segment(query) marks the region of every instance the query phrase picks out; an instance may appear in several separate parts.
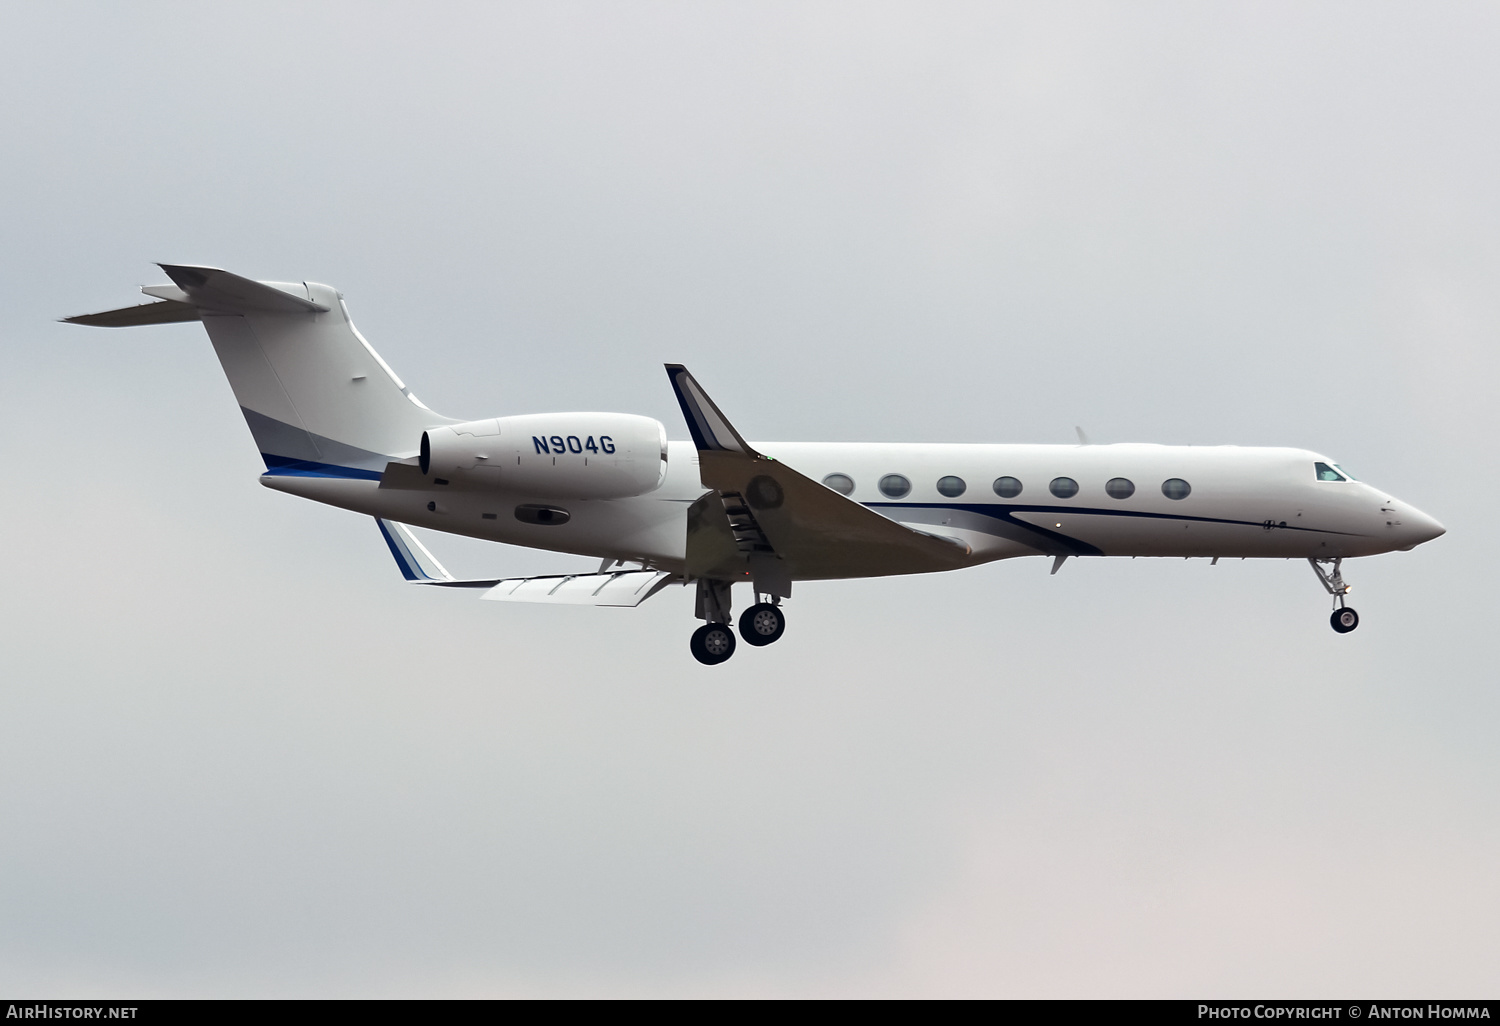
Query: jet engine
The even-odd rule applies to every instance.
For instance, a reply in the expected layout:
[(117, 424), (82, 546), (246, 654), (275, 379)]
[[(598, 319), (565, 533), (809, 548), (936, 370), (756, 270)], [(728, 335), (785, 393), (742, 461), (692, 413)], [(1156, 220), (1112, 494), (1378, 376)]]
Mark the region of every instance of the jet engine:
[(419, 462), (423, 474), (479, 488), (510, 491), (551, 498), (607, 499), (637, 496), (658, 488), (665, 477), (668, 451), (664, 426), (653, 418), (619, 413), (559, 413), (515, 416), (468, 422), (430, 429), (422, 435)]

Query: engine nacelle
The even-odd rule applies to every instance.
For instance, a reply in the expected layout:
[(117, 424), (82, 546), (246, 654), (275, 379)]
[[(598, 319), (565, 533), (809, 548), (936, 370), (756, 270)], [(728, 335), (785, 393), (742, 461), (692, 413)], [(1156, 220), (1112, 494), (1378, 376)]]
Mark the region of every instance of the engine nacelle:
[(526, 415), (475, 421), (431, 429), (422, 435), (419, 462), (424, 475), (457, 480), (475, 486), (551, 498), (604, 499), (641, 495), (659, 487), (666, 474), (667, 446), (664, 425), (649, 417), (614, 413), (561, 413)]

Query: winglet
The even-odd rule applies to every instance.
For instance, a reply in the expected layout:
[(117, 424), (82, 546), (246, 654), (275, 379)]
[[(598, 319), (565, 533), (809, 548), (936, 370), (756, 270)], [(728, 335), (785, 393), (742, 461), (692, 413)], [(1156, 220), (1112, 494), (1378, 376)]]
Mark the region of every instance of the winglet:
[(738, 433), (683, 365), (666, 364), (665, 367), (696, 447), (700, 451), (719, 451), (734, 452), (752, 456), (758, 455)]
[(452, 582), (456, 580), (429, 552), (405, 525), (380, 518), (374, 518), (405, 579), (416, 582)]

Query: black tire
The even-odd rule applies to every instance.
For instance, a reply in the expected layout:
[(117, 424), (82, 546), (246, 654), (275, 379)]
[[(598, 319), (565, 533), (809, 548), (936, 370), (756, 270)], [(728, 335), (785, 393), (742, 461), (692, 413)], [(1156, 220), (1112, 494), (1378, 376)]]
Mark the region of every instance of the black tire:
[(1346, 634), (1356, 629), (1359, 624), (1359, 616), (1354, 609), (1345, 607), (1334, 611), (1330, 619), (1333, 630), (1341, 634)]
[(785, 617), (778, 607), (767, 603), (759, 603), (751, 607), (739, 617), (739, 632), (745, 643), (758, 647), (768, 645), (778, 640), (784, 632), (786, 624)]
[(736, 645), (733, 630), (726, 624), (710, 623), (699, 627), (693, 634), (690, 641), (690, 649), (694, 657), (701, 663), (708, 665), (716, 665), (725, 661), (733, 655)]

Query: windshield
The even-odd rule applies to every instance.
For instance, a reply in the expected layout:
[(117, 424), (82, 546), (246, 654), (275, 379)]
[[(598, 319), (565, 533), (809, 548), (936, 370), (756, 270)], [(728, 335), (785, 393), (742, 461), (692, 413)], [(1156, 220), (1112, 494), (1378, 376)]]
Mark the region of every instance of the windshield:
[(1349, 479), (1333, 466), (1322, 462), (1315, 462), (1315, 472), (1317, 480), (1322, 481), (1345, 481)]

